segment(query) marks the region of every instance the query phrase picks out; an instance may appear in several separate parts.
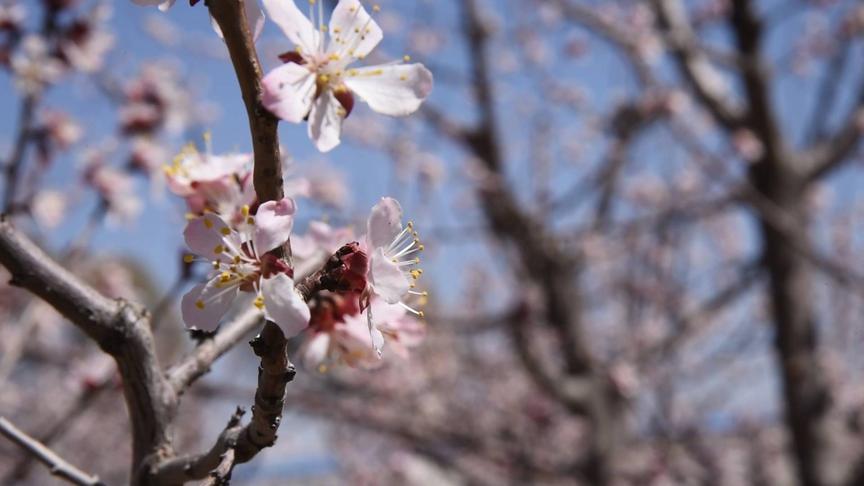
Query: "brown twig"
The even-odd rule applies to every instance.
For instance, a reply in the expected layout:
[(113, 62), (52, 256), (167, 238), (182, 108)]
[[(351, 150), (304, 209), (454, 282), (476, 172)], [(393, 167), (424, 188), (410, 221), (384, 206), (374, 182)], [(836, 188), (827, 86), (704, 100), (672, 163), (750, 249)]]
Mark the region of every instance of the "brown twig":
[(52, 475), (56, 476), (76, 485), (87, 486), (104, 486), (97, 476), (92, 476), (82, 471), (65, 460), (46, 446), (17, 428), (5, 418), (0, 417), (0, 432), (6, 437), (48, 467)]

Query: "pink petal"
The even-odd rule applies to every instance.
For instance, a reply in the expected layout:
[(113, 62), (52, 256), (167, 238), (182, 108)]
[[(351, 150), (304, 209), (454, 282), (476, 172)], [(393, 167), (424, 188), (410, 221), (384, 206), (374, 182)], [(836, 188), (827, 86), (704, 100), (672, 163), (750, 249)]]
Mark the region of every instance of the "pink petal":
[(208, 282), (197, 285), (184, 295), (181, 302), (181, 310), (184, 321), (187, 327), (194, 328), (210, 332), (215, 331), (221, 319), (230, 308), (233, 301), (237, 294), (237, 287), (227, 288), (220, 288), (218, 276)]
[(345, 83), (351, 91), (367, 102), (371, 109), (379, 113), (392, 116), (402, 116), (410, 114), (416, 111), (432, 90), (433, 80), (432, 73), (421, 64), (402, 64), (386, 66), (375, 66), (346, 70)]
[(380, 42), (383, 38), (383, 31), (363, 7), (359, 0), (341, 0), (334, 9), (330, 20), (328, 29), (331, 36), (330, 53), (337, 53), (346, 65), (355, 59), (361, 59), (370, 53)]
[(278, 201), (269, 201), (261, 204), (255, 216), (255, 229), (253, 238), (256, 254), (261, 255), (282, 245), (288, 240), (292, 231), (296, 206), (294, 200), (286, 197)]
[(184, 232), (184, 236), (187, 246), (196, 254), (208, 260), (227, 261), (228, 258), (223, 252), (216, 252), (224, 247), (226, 232), (231, 235), (231, 231), (222, 219), (212, 214), (206, 214), (206, 215), (190, 220)]
[(321, 332), (313, 335), (306, 343), (302, 352), (302, 358), (304, 366), (310, 369), (315, 369), (327, 359), (330, 347), (331, 338), (329, 333)]
[(309, 116), (308, 127), (308, 134), (315, 144), (317, 149), (321, 152), (328, 152), (337, 146), (340, 142), (341, 128), (343, 117), (340, 110), (344, 110), (335, 98), (332, 91), (328, 90), (315, 101)]
[(404, 295), (408, 292), (410, 284), (408, 277), (404, 274), (398, 266), (385, 256), (382, 248), (378, 248), (372, 256), (370, 275), (370, 282), (373, 288), (374, 293), (381, 297), (384, 301), (390, 304), (395, 304), (401, 300)]
[(293, 337), (301, 332), (308, 326), (310, 318), (310, 311), (308, 306), (302, 298), (296, 291), (292, 279), (283, 273), (281, 273), (271, 278), (262, 281), (262, 292), (264, 299), (265, 317), (279, 326), (287, 338)]
[(295, 45), (300, 47), (304, 53), (312, 53), (317, 52), (320, 39), (320, 35), (306, 16), (302, 13), (293, 0), (263, 0), (264, 6), (269, 16), (280, 28), (283, 32)]
[(300, 123), (307, 115), (312, 105), (315, 92), (315, 76), (308, 68), (294, 63), (287, 63), (269, 72), (262, 80), (262, 87), (263, 91), (262, 102), (266, 108), (279, 118), (294, 123)]
[(387, 248), (402, 230), (401, 218), (402, 218), (402, 209), (397, 200), (389, 197), (383, 197), (372, 209), (370, 215), (367, 221), (367, 240), (370, 252), (377, 248)]

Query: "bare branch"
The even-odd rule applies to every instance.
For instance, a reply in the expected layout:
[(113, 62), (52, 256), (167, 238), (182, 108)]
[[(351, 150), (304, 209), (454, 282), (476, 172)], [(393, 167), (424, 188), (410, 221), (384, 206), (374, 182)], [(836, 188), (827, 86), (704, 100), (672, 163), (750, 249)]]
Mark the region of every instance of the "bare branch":
[(25, 288), (43, 299), (95, 341), (107, 353), (114, 357), (123, 378), (124, 391), (133, 431), (133, 476), (143, 458), (158, 449), (170, 451), (168, 431), (172, 406), (176, 405), (176, 397), (162, 375), (155, 351), (147, 313), (138, 306), (121, 299), (113, 300), (105, 297), (59, 265), (25, 236), (19, 233), (6, 221), (0, 218), (0, 261), (12, 275), (11, 283)]
[(4, 417), (0, 417), (0, 432), (9, 439), (48, 467), (52, 475), (56, 476), (76, 485), (87, 486), (104, 486), (97, 476), (92, 476), (82, 471), (65, 460), (43, 444), (28, 435), (16, 427)]
[(168, 371), (167, 378), (176, 393), (181, 394), (196, 380), (208, 372), (212, 364), (246, 336), (263, 321), (263, 314), (256, 308), (252, 307), (238, 316), (228, 324), (223, 325), (219, 332), (211, 339), (205, 341), (196, 348), (193, 353)]
[(727, 128), (734, 128), (739, 125), (742, 117), (742, 110), (732, 102), (724, 81), (720, 73), (713, 67), (705, 54), (699, 50), (696, 36), (688, 19), (683, 3), (679, 0), (653, 0), (653, 6), (662, 29), (667, 30), (670, 48), (682, 74), (697, 96), (721, 125)]

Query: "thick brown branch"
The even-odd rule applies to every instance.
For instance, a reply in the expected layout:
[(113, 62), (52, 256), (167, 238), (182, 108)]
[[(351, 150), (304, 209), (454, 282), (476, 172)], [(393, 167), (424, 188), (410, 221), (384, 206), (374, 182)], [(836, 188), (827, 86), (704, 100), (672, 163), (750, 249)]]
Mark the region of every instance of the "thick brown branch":
[(10, 440), (48, 467), (52, 475), (56, 476), (76, 485), (87, 486), (104, 486), (97, 476), (92, 476), (82, 471), (65, 460), (43, 444), (26, 434), (4, 418), (0, 416), (0, 432)]
[(114, 357), (123, 380), (124, 393), (133, 430), (133, 484), (135, 481), (134, 472), (144, 457), (155, 452), (171, 453), (168, 435), (171, 407), (176, 398), (161, 373), (155, 351), (147, 313), (137, 306), (121, 299), (113, 300), (105, 297), (60, 266), (25, 236), (19, 233), (6, 220), (0, 220), (0, 261), (12, 275), (11, 283), (25, 288), (43, 299), (95, 341), (106, 352)]

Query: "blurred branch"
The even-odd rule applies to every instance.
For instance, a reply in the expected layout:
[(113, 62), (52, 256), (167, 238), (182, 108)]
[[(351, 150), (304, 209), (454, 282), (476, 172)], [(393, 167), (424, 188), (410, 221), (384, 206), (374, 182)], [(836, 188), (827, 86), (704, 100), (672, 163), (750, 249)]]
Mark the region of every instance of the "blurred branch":
[(0, 432), (10, 440), (48, 467), (51, 474), (74, 484), (82, 486), (105, 486), (96, 476), (92, 476), (82, 471), (66, 461), (47, 447), (17, 428), (5, 418), (0, 417)]
[(161, 373), (149, 327), (149, 318), (145, 310), (136, 305), (121, 299), (114, 300), (106, 298), (59, 265), (4, 219), (0, 219), (0, 261), (12, 275), (11, 284), (25, 288), (43, 299), (95, 341), (102, 350), (114, 357), (123, 378), (124, 391), (133, 431), (133, 473), (145, 456), (157, 449), (168, 448), (170, 442), (167, 432), (171, 413), (170, 406), (176, 398)]
[(38, 102), (36, 95), (32, 94), (28, 94), (22, 102), (19, 115), (18, 126), (18, 133), (15, 140), (11, 154), (5, 164), (4, 171), (5, 178), (4, 189), (4, 196), (2, 213), (9, 214), (15, 210), (15, 198), (19, 184), (20, 171), (23, 164), (27, 146), (31, 136), (33, 120)]
[(697, 37), (687, 16), (686, 10), (681, 0), (651, 0), (661, 29), (667, 31), (669, 47), (682, 74), (697, 96), (720, 124), (728, 129), (737, 128), (743, 115), (740, 108), (732, 102), (723, 77), (711, 64), (705, 53), (698, 48)]

